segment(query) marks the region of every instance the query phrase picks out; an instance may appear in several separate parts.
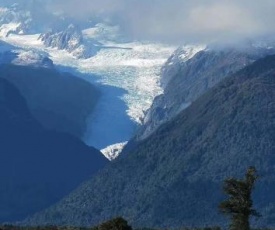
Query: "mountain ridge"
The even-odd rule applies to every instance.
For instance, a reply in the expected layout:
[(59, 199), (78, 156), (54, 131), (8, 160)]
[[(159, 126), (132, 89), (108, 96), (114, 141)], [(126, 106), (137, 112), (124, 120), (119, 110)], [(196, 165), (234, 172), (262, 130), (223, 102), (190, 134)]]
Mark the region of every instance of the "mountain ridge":
[(57, 204), (50, 208), (28, 219), (23, 223), (34, 224), (50, 224), (93, 225), (116, 216), (124, 216), (136, 227), (176, 228), (186, 226), (225, 225), (225, 220), (217, 210), (217, 206), (223, 197), (221, 189), (223, 179), (232, 176), (241, 177), (248, 166), (253, 165), (257, 168), (262, 176), (254, 195), (256, 207), (264, 216), (255, 223), (259, 226), (274, 226), (275, 222), (272, 218), (275, 200), (272, 192), (274, 188), (275, 149), (274, 128), (275, 108), (274, 104), (275, 96), (274, 90), (275, 80), (275, 56), (268, 56), (239, 71), (234, 75), (224, 80), (201, 97), (175, 118), (163, 125), (148, 138), (138, 143), (135, 149), (122, 153), (120, 157), (99, 173)]
[(0, 179), (1, 183), (0, 194), (0, 201), (1, 205), (0, 216), (0, 222), (8, 222), (17, 221), (49, 206), (56, 202), (93, 174), (105, 166), (108, 161), (99, 151), (92, 147), (88, 147), (79, 140), (71, 135), (47, 130), (33, 118), (28, 108), (25, 100), (18, 89), (17, 89), (6, 79), (0, 78), (0, 137), (1, 141), (0, 150), (0, 160), (2, 164), (0, 168)]
[(86, 59), (96, 55), (96, 54), (100, 48), (91, 43), (88, 45), (85, 44), (84, 38), (81, 30), (74, 25), (72, 24), (67, 27), (69, 28), (59, 32), (48, 32), (44, 34), (41, 34), (38, 39), (42, 41), (46, 47), (50, 47), (55, 48), (62, 50), (65, 50), (77, 57)]
[(41, 124), (45, 127), (52, 130), (57, 130), (63, 132), (67, 132), (79, 138), (83, 137), (87, 127), (86, 120), (93, 112), (101, 93), (97, 87), (84, 80), (67, 73), (61, 73), (54, 69), (41, 68), (37, 68), (30, 66), (19, 66), (8, 64), (0, 65), (0, 78), (4, 78), (13, 83), (20, 91), (24, 96), (32, 113)]
[(161, 82), (164, 88), (164, 92), (155, 98), (151, 107), (146, 113), (143, 124), (137, 134), (137, 140), (143, 139), (147, 137), (163, 123), (171, 119), (192, 104), (193, 101), (213, 87), (223, 79), (233, 74), (246, 66), (263, 57), (270, 54), (274, 54), (275, 50), (267, 48), (254, 47), (249, 44), (241, 48), (227, 47), (222, 49), (220, 48), (208, 48), (196, 53), (192, 58), (181, 60), (182, 51), (178, 49), (168, 60), (163, 68), (161, 79)]

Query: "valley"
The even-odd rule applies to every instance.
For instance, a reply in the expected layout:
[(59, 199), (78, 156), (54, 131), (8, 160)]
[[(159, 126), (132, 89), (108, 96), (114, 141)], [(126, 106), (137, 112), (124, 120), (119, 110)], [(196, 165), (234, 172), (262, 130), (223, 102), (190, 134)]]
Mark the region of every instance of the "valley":
[(155, 229), (226, 230), (274, 229), (275, 225), (274, 215), (275, 209), (275, 103), (275, 30), (266, 24), (274, 19), (275, 4), (267, 0), (262, 2), (213, 0), (202, 3), (198, 1), (156, 0), (152, 1), (108, 0), (0, 0), (0, 163), (0, 230), (56, 229), (69, 230), (148, 230)]
[[(154, 98), (163, 91), (158, 84), (162, 66), (173, 51), (174, 47), (161, 44), (144, 43), (140, 42), (123, 43), (107, 42), (96, 55), (88, 59), (76, 58), (71, 54), (64, 50), (58, 50), (54, 48), (47, 48), (39, 40), (39, 35), (11, 35), (2, 39), (2, 40), (20, 49), (26, 50), (30, 49), (34, 52), (43, 53), (47, 53), (49, 57), (61, 72), (69, 72), (98, 86), (102, 92), (102, 96), (95, 112), (88, 121), (87, 132), (83, 139), (87, 144), (102, 149), (114, 144), (128, 141), (134, 134), (144, 115), (144, 113), (150, 106)], [(92, 38), (91, 33), (86, 36)], [(108, 129), (108, 135), (104, 132)], [(114, 119), (116, 122), (109, 123)]]

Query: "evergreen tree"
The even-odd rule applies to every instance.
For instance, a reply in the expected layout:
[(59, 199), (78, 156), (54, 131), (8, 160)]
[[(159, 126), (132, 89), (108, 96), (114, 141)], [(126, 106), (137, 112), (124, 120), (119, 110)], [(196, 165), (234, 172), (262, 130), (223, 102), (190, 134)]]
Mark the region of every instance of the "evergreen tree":
[(222, 202), (219, 206), (221, 212), (225, 214), (230, 216), (232, 221), (230, 227), (231, 230), (249, 230), (250, 226), (249, 222), (250, 216), (255, 216), (260, 217), (259, 213), (253, 208), (253, 202), (251, 197), (254, 187), (255, 183), (258, 178), (257, 171), (254, 167), (249, 167), (243, 180), (241, 180), (234, 178), (229, 178), (224, 181), (224, 188), (223, 186), (224, 191), (229, 197), (228, 199)]
[(132, 228), (128, 223), (126, 220), (121, 217), (118, 217), (103, 223), (97, 227), (96, 227), (92, 230), (132, 230)]

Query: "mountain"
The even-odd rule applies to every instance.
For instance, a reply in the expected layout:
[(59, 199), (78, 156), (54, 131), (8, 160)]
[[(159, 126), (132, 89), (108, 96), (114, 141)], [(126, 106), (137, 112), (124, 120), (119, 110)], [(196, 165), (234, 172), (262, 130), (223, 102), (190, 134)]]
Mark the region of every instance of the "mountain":
[(48, 54), (44, 52), (40, 51), (41, 52), (30, 49), (22, 49), (18, 48), (0, 40), (0, 64), (11, 64), (24, 66), (28, 66), (44, 68), (49, 68), (54, 69), (55, 67), (52, 60), (50, 59)]
[(19, 34), (25, 33), (27, 30), (27, 25), (31, 20), (30, 15), (18, 9), (18, 4), (12, 4), (9, 8), (3, 7), (0, 8), (0, 25), (1, 23), (0, 30), (0, 35), (5, 36), (3, 37), (9, 36), (10, 33), (14, 33)]
[[(150, 106), (154, 97), (161, 92), (158, 82), (161, 67), (176, 47), (172, 45), (149, 41), (137, 41), (129, 38), (118, 23), (112, 20), (105, 14), (97, 15), (92, 14), (86, 17), (72, 18), (61, 9), (52, 9), (48, 1), (38, 0), (31, 1), (19, 0), (0, 0), (0, 7), (0, 28), (0, 40), (16, 47), (16, 52), (13, 50), (0, 55), (0, 63), (44, 67), (52, 61), (55, 69), (72, 73), (73, 75), (84, 79), (99, 86), (102, 95), (92, 115), (87, 120), (87, 129), (82, 139), (89, 145), (102, 149), (129, 141), (143, 117), (145, 112)], [(13, 29), (26, 22), (28, 29), (23, 31)], [(83, 130), (74, 130), (69, 133), (77, 133), (77, 137), (82, 137)], [(15, 16), (10, 18), (5, 16), (11, 14)], [(114, 118), (117, 122), (111, 122)], [(36, 114), (35, 116), (43, 122)], [(67, 125), (62, 126), (67, 129)], [(108, 129), (107, 134), (104, 129)], [(67, 117), (64, 121), (68, 121)]]
[(55, 68), (53, 62), (48, 56), (47, 54), (40, 52), (36, 52), (32, 50), (19, 50), (17, 51), (13, 50), (10, 52), (6, 52), (4, 55), (3, 60), (5, 64), (6, 59), (5, 55), (12, 56), (14, 56), (14, 58), (11, 62), (11, 64), (23, 66), (29, 66), (39, 68), (46, 68), (53, 69)]
[(195, 52), (190, 52), (191, 55), (186, 56), (186, 51), (178, 48), (168, 60), (162, 69), (161, 84), (164, 89), (163, 93), (154, 99), (153, 105), (151, 107), (146, 113), (142, 126), (138, 132), (137, 139), (144, 139), (154, 132), (160, 125), (170, 120), (193, 103), (196, 99), (223, 79), (229, 76), (258, 59), (264, 57), (269, 54), (274, 54), (275, 50), (270, 48), (262, 47), (255, 47), (247, 43), (244, 47), (234, 48), (214, 47), (209, 47), (198, 52), (198, 47), (195, 47)]
[(1, 164), (0, 171), (0, 202), (1, 206), (0, 213), (0, 222), (15, 221), (26, 217), (53, 204), (71, 191), (77, 186), (105, 165), (107, 161), (98, 150), (87, 146), (73, 136), (44, 129), (32, 116), (27, 107), (27, 103), (19, 91), (11, 83), (4, 79), (0, 78), (0, 138), (1, 142), (0, 147), (0, 160)]
[(29, 1), (19, 0), (11, 1), (13, 0), (4, 1), (6, 0), (1, 0), (0, 5), (0, 37), (7, 37), (13, 34), (21, 35), (43, 33), (51, 29), (60, 29), (65, 28), (71, 23), (75, 21), (71, 18), (67, 17), (52, 10), (48, 8), (47, 2), (40, 0), (33, 0)]
[(0, 65), (0, 77), (8, 80), (14, 84), (19, 89), (21, 93), (26, 99), (31, 112), (36, 119), (45, 127), (49, 129), (63, 132), (67, 132), (77, 137), (82, 138), (85, 133), (87, 126), (86, 121), (93, 111), (96, 104), (99, 98), (100, 94), (99, 90), (89, 83), (68, 73), (61, 73), (54, 69), (48, 68), (37, 68), (29, 66), (8, 65)]
[(274, 194), (275, 184), (274, 170), (275, 166), (275, 92), (275, 56), (269, 56), (255, 62), (232, 76), (225, 79), (195, 101), (185, 110), (181, 112), (174, 118), (161, 126), (148, 138), (140, 142), (129, 152), (125, 152), (108, 166), (60, 202), (48, 209), (28, 219), (25, 223), (30, 224), (45, 224), (94, 225), (116, 216), (122, 216), (126, 218), (135, 226), (162, 228), (173, 228), (187, 226), (225, 225), (225, 219), (218, 213), (217, 206), (223, 197), (222, 190), (222, 181), (228, 177), (241, 177), (250, 165), (256, 166), (261, 176), (253, 197), (256, 207), (263, 216), (256, 221), (257, 225), (274, 226), (275, 198)]
[(65, 50), (77, 57), (80, 58), (89, 58), (95, 55), (99, 49), (99, 47), (94, 45), (90, 41), (89, 45), (85, 45), (84, 39), (83, 36), (82, 31), (72, 24), (67, 27), (69, 28), (59, 32), (50, 32), (43, 34), (40, 35), (39, 39), (43, 41), (44, 45), (48, 47), (57, 48), (61, 50)]
[(46, 23), (47, 25), (51, 24), (54, 16), (50, 17), (49, 18), (50, 14), (42, 7), (41, 2), (37, 1), (0, 1), (0, 36), (8, 37), (11, 34), (22, 34), (35, 33), (39, 30), (47, 28)]

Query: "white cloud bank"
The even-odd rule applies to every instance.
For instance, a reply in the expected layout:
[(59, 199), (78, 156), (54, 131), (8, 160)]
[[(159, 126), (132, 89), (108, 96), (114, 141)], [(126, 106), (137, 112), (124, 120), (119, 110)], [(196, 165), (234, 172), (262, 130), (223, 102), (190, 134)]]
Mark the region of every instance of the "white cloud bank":
[(119, 22), (128, 34), (136, 38), (165, 40), (174, 41), (188, 41), (209, 42), (219, 40), (233, 40), (265, 35), (274, 33), (275, 27), (273, 23), (275, 20), (275, 0), (47, 0), (50, 4), (51, 9), (64, 11), (72, 17), (83, 18), (96, 14), (101, 15), (107, 15), (113, 20)]

